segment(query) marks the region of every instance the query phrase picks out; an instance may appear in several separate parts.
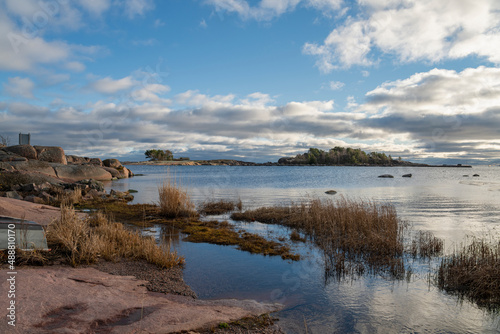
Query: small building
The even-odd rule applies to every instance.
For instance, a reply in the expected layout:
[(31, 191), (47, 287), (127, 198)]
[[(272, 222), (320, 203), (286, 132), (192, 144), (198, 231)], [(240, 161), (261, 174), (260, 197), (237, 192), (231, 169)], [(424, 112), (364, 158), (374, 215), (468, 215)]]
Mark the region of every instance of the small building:
[(30, 141), (31, 137), (30, 133), (26, 134), (19, 133), (19, 145), (30, 145)]

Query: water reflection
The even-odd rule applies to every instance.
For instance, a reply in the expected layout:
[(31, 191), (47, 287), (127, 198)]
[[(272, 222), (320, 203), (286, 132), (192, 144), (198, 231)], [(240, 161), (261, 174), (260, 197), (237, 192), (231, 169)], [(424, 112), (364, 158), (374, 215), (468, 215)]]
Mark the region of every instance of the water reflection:
[[(185, 280), (201, 298), (248, 298), (263, 301), (277, 301), (285, 304), (285, 309), (278, 313), (280, 324), (287, 333), (312, 333), (496, 333), (500, 331), (499, 316), (485, 313), (467, 301), (460, 303), (455, 297), (439, 291), (429, 280), (428, 274), (437, 265), (434, 261), (412, 263), (415, 273), (410, 282), (385, 279), (378, 276), (365, 276), (345, 281), (325, 280), (323, 253), (310, 244), (293, 244), (294, 250), (303, 254), (304, 259), (298, 262), (287, 262), (278, 257), (266, 257), (240, 251), (231, 246), (185, 243), (181, 241), (183, 236), (175, 231), (163, 231), (155, 226), (151, 233), (169, 235), (177, 251), (186, 258)], [(500, 178), (498, 169), (481, 167), (468, 170), (448, 168), (416, 169), (298, 167), (231, 167), (187, 166), (172, 169), (188, 188), (194, 201), (200, 203), (208, 198), (225, 199), (241, 198), (246, 208), (301, 201), (305, 197), (331, 198), (323, 192), (333, 189), (349, 197), (393, 204), (401, 218), (409, 221), (417, 229), (431, 232), (445, 240), (445, 251), (450, 252), (468, 234), (498, 236), (500, 231)], [(119, 190), (137, 189), (136, 202), (149, 203), (157, 201), (157, 185), (166, 172), (167, 168), (130, 166), (134, 172), (148, 175), (114, 182), (107, 186)], [(285, 228), (254, 223), (237, 223), (247, 230), (271, 236), (290, 235)], [(375, 176), (387, 173), (395, 174), (395, 179), (379, 179)], [(461, 175), (477, 173), (482, 177), (468, 180)], [(398, 175), (411, 172), (414, 178), (404, 179)]]

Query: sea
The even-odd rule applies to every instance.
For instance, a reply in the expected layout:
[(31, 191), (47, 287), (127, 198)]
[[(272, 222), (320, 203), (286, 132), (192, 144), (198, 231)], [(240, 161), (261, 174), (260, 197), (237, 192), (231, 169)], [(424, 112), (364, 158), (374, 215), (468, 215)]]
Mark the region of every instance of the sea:
[[(278, 324), (286, 333), (500, 333), (500, 314), (482, 309), (473, 303), (438, 289), (435, 281), (440, 259), (411, 261), (412, 276), (400, 281), (380, 274), (334, 279), (325, 272), (324, 253), (311, 243), (290, 243), (293, 251), (301, 255), (301, 261), (285, 261), (280, 258), (247, 253), (230, 246), (186, 242), (183, 235), (161, 226), (144, 229), (144, 233), (154, 235), (161, 242), (168, 241), (176, 251), (186, 259), (184, 278), (201, 299), (237, 298), (284, 304), (283, 309), (273, 315), (279, 319)], [(429, 231), (444, 241), (444, 256), (451, 254), (472, 238), (479, 238), (494, 242), (500, 241), (500, 165), (474, 166), (470, 168), (442, 167), (358, 167), (336, 166), (168, 166), (128, 165), (129, 169), (140, 176), (106, 183), (106, 188), (124, 191), (132, 189), (137, 191), (133, 203), (156, 203), (158, 199), (158, 186), (168, 179), (186, 190), (196, 205), (214, 199), (242, 200), (244, 210), (265, 206), (299, 203), (312, 199), (335, 200), (342, 197), (352, 200), (367, 201), (395, 206), (399, 219), (408, 223), (413, 230)], [(206, 218), (226, 220), (240, 229), (275, 239), (290, 236), (289, 228), (255, 222), (247, 223), (231, 221), (228, 214)], [(394, 178), (378, 178), (383, 174), (392, 174)], [(337, 191), (335, 195), (325, 194), (330, 190)], [(412, 173), (411, 178), (401, 176)]]

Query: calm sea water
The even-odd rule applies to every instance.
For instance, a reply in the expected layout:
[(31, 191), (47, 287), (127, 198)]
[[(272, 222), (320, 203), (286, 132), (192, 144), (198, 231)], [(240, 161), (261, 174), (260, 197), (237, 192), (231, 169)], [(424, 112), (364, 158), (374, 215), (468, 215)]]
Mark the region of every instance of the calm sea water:
[[(278, 313), (280, 324), (288, 333), (401, 333), (500, 333), (500, 316), (486, 313), (467, 301), (459, 302), (455, 297), (438, 290), (429, 280), (428, 272), (437, 266), (437, 262), (412, 263), (416, 274), (408, 282), (379, 277), (365, 277), (340, 282), (325, 278), (322, 253), (310, 244), (294, 244), (294, 249), (305, 258), (298, 262), (288, 262), (275, 257), (248, 254), (231, 247), (183, 242), (181, 237), (174, 237), (175, 248), (186, 258), (185, 280), (201, 298), (244, 298), (284, 303), (285, 309)], [(106, 187), (121, 190), (136, 189), (134, 203), (151, 203), (157, 201), (157, 186), (166, 178), (174, 178), (187, 189), (196, 204), (209, 199), (241, 199), (245, 208), (296, 202), (309, 198), (334, 198), (341, 195), (352, 199), (367, 200), (394, 205), (400, 217), (413, 225), (415, 229), (430, 231), (445, 241), (445, 252), (450, 253), (469, 235), (490, 238), (500, 238), (500, 166), (478, 166), (471, 169), (452, 168), (318, 167), (312, 166), (296, 167), (178, 166), (174, 167), (152, 166), (127, 166), (135, 173), (145, 175), (109, 183)], [(242, 228), (274, 238), (291, 233), (286, 228), (255, 223), (234, 223)], [(377, 178), (385, 173), (394, 175), (393, 179)], [(339, 193), (333, 196), (324, 194), (328, 190), (335, 190)], [(401, 178), (406, 173), (412, 173), (413, 178)], [(154, 231), (159, 235), (162, 227), (157, 227)]]

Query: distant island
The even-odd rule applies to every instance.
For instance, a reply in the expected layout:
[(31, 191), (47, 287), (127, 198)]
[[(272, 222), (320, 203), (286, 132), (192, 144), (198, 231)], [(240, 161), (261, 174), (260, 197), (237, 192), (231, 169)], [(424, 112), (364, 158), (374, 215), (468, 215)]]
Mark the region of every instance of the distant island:
[(148, 161), (135, 162), (127, 161), (122, 163), (125, 165), (192, 165), (233, 166), (305, 166), (309, 165), (324, 166), (387, 166), (434, 167), (454, 167), (469, 168), (472, 166), (459, 164), (455, 165), (432, 165), (420, 163), (415, 163), (403, 160), (399, 157), (394, 160), (391, 155), (387, 156), (385, 153), (373, 152), (367, 153), (358, 148), (357, 149), (341, 147), (337, 146), (327, 151), (316, 148), (311, 148), (306, 152), (302, 154), (298, 154), (294, 157), (282, 157), (276, 162), (259, 163), (229, 159), (199, 160), (191, 160), (187, 157), (175, 159), (169, 150), (150, 150), (146, 151), (146, 157), (151, 159)]

